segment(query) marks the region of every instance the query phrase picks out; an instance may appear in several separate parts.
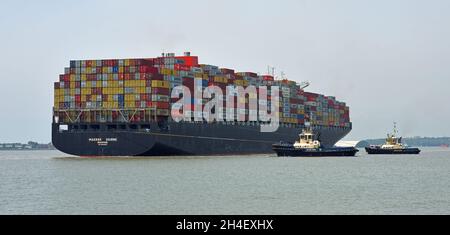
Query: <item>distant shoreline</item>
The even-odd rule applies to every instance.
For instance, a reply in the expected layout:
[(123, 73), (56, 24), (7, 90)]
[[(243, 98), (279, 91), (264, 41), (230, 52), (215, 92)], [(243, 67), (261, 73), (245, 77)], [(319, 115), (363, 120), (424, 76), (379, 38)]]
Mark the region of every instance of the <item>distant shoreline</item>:
[(29, 141), (27, 144), (19, 143), (0, 143), (0, 151), (32, 151), (51, 150), (56, 150), (52, 144), (52, 143), (45, 144), (41, 144), (36, 142)]

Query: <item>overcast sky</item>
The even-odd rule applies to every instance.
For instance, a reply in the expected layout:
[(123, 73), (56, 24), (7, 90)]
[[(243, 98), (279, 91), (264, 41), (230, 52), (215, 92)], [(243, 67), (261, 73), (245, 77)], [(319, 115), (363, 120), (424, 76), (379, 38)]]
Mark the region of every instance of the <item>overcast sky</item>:
[(280, 71), (284, 71), (290, 79), (298, 81), (312, 81), (312, 86), (306, 90), (334, 96), (350, 105), (354, 129), (346, 139), (351, 140), (383, 137), (391, 130), (393, 121), (398, 121), (402, 136), (450, 136), (450, 1), (446, 0), (303, 0), (281, 1), (242, 0), (212, 1), (208, 0), (132, 1), (55, 0), (45, 1), (1, 0), (0, 5), (0, 108), (0, 142), (33, 140), (43, 142), (51, 141), (51, 113), (53, 102), (53, 84), (71, 59), (84, 59), (156, 57), (163, 51), (180, 53), (190, 51), (200, 57), (201, 62), (244, 71), (266, 72), (268, 64), (274, 66)]

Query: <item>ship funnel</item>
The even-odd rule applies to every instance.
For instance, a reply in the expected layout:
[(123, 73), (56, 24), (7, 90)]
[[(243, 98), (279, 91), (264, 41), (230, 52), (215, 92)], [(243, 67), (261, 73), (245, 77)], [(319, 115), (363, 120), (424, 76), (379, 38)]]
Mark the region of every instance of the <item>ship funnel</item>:
[(184, 52), (184, 56), (189, 57), (191, 56), (191, 52)]

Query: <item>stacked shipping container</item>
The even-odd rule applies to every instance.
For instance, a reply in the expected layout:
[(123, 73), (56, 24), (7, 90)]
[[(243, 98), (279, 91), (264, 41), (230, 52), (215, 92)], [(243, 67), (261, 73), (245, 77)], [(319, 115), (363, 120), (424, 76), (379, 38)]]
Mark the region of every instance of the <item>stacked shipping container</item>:
[[(226, 105), (227, 100), (226, 91), (228, 86), (241, 86), (245, 88), (249, 86), (280, 86), (280, 104), (281, 122), (288, 124), (303, 124), (310, 121), (313, 125), (344, 127), (350, 127), (349, 109), (344, 103), (336, 101), (334, 97), (328, 97), (317, 94), (305, 92), (293, 81), (285, 80), (278, 81), (269, 75), (260, 75), (250, 72), (241, 72), (237, 73), (231, 69), (221, 68), (212, 65), (198, 64), (198, 58), (187, 53), (183, 56), (178, 57), (173, 54), (166, 55), (153, 59), (95, 60), (71, 61), (70, 66), (55, 84), (55, 116), (59, 117), (61, 122), (84, 122), (88, 123), (103, 122), (145, 122), (162, 119), (167, 119), (170, 115), (171, 104), (179, 100), (170, 98), (170, 94), (175, 87), (183, 85), (189, 88), (193, 97), (195, 87), (201, 91), (208, 86), (216, 86), (222, 88), (224, 95), (223, 99), (219, 97), (224, 103), (224, 109), (215, 111), (227, 118)], [(231, 114), (236, 120), (239, 116), (248, 120), (250, 114), (258, 114), (258, 109), (251, 109), (249, 104), (251, 100), (259, 97), (234, 97), (235, 110)], [(194, 106), (198, 104), (202, 109), (208, 100), (204, 99), (196, 101), (192, 98), (191, 105), (191, 117), (202, 117), (204, 113), (195, 111)], [(271, 96), (268, 101), (260, 100), (259, 105), (267, 105), (270, 110)], [(238, 102), (245, 103), (245, 109), (238, 109)]]

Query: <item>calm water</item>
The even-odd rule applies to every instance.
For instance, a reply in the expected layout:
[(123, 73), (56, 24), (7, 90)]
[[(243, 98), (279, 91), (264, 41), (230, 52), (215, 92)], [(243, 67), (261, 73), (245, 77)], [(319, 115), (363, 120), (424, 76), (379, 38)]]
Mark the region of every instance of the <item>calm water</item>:
[(141, 159), (124, 158), (120, 159), (83, 159), (71, 157), (55, 151), (41, 152), (0, 152), (0, 214), (450, 214), (450, 149), (428, 148), (419, 156), (368, 156), (361, 152), (359, 158), (322, 158), (318, 159), (302, 158), (278, 158), (271, 156), (171, 158)]

